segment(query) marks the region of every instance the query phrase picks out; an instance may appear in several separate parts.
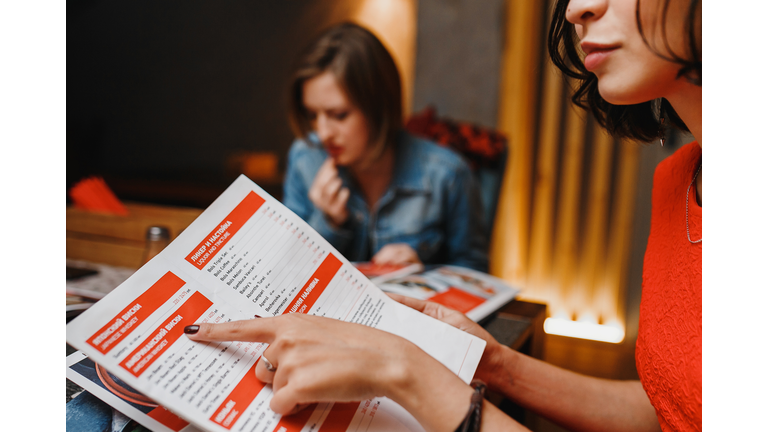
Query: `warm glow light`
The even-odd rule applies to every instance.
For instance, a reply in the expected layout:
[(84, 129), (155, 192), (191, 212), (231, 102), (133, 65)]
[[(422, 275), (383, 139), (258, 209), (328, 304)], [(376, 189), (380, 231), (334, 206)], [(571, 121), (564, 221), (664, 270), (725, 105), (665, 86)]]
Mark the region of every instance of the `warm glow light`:
[(358, 8), (351, 20), (364, 26), (373, 32), (390, 52), (401, 74), (403, 96), (403, 113), (406, 117), (410, 112), (415, 72), (416, 32), (416, 0), (369, 0), (361, 1), (357, 1)]
[(547, 318), (544, 323), (544, 329), (546, 333), (570, 337), (600, 341), (612, 343), (620, 343), (624, 338), (625, 334), (623, 328), (617, 324), (608, 324), (602, 325), (587, 321), (576, 321), (560, 318)]

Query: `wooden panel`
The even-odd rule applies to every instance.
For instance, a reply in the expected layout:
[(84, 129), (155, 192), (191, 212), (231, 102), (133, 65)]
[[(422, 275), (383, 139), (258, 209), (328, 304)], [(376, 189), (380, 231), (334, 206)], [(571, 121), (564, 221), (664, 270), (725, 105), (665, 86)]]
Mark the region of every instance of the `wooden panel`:
[(113, 238), (93, 236), (91, 237), (80, 237), (75, 234), (68, 232), (66, 238), (66, 254), (67, 258), (130, 268), (138, 268), (141, 266), (145, 244), (143, 241), (119, 240)]
[(563, 168), (561, 173), (559, 201), (555, 232), (554, 269), (559, 294), (550, 299), (550, 310), (553, 315), (557, 315), (561, 313), (570, 314), (573, 310), (572, 305), (580, 303), (584, 287), (579, 285), (576, 275), (579, 249), (579, 211), (581, 195), (584, 143), (585, 145), (585, 130), (584, 113), (571, 106), (566, 111), (566, 125), (563, 152)]
[(161, 225), (168, 228), (173, 239), (196, 218), (203, 211), (199, 209), (176, 207), (170, 207), (136, 203), (125, 203), (129, 211), (129, 216), (124, 217), (107, 214), (90, 212), (72, 207), (67, 207), (67, 231), (92, 234), (131, 240), (144, 241), (147, 228), (154, 225)]
[(597, 322), (601, 314), (596, 301), (596, 287), (602, 278), (606, 259), (605, 250), (610, 203), (612, 158), (614, 146), (613, 139), (604, 129), (596, 127), (593, 150), (590, 156), (592, 160), (587, 187), (588, 191), (585, 221), (585, 231), (581, 242), (584, 246), (579, 267), (581, 271), (579, 276), (580, 285), (584, 287), (581, 299), (581, 304), (570, 304), (577, 309), (582, 317), (587, 316), (590, 320)]
[(502, 70), (498, 127), (509, 139), (508, 161), (502, 186), (491, 247), (490, 266), (491, 273), (518, 284), (524, 283), (526, 276), (531, 188), (531, 177), (533, 157), (539, 72), (538, 64), (541, 57), (541, 41), (538, 36), (541, 32), (542, 8), (539, 2), (507, 0), (505, 48), (502, 58)]
[(596, 302), (600, 307), (603, 314), (602, 321), (607, 322), (615, 321), (623, 325), (625, 321), (625, 308), (626, 282), (632, 247), (631, 243), (634, 218), (634, 208), (639, 166), (639, 144), (634, 142), (618, 141), (619, 155), (615, 193), (612, 214), (612, 223), (610, 227), (607, 248), (607, 260), (605, 268), (605, 277), (599, 286), (601, 291), (596, 294)]
[(163, 206), (137, 203), (125, 203), (129, 211), (129, 216), (118, 216), (107, 214), (90, 212), (70, 207), (66, 208), (66, 253), (69, 258), (132, 268), (140, 267), (145, 246), (146, 230), (152, 226), (163, 226), (168, 227), (171, 239), (175, 239), (203, 211), (199, 209)]
[(552, 272), (552, 256), (554, 217), (558, 175), (558, 153), (560, 137), (561, 111), (561, 102), (563, 91), (563, 79), (560, 73), (549, 61), (545, 69), (544, 76), (543, 102), (541, 111), (540, 136), (533, 187), (533, 209), (532, 213), (529, 270), (527, 296), (539, 299), (547, 299), (553, 297)]

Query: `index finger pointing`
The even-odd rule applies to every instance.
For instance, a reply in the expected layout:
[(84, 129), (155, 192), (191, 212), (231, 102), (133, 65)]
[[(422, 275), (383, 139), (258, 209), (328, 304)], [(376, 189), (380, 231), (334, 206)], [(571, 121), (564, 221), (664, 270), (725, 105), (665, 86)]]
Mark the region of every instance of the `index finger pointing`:
[(225, 323), (211, 324), (213, 323), (201, 323), (185, 327), (184, 332), (191, 340), (198, 341), (232, 341), (272, 343), (275, 337), (276, 330), (276, 325), (272, 318), (259, 318), (247, 320), (233, 321)]

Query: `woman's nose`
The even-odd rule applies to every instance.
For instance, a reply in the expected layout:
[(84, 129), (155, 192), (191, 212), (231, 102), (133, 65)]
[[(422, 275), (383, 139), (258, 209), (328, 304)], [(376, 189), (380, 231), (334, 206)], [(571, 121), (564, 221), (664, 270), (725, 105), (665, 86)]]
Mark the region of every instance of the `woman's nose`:
[(600, 18), (606, 11), (608, 4), (608, 0), (571, 0), (568, 5), (566, 12), (566, 20), (573, 24), (582, 25), (588, 21)]
[(321, 142), (326, 142), (332, 135), (332, 129), (329, 124), (327, 115), (322, 114), (318, 114), (316, 121), (316, 132)]

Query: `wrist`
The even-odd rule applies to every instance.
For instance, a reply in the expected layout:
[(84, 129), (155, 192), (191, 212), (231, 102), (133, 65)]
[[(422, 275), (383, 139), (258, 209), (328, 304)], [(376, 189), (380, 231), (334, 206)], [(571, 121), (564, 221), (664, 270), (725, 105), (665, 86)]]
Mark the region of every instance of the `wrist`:
[(500, 345), (495, 361), (497, 365), (492, 376), (491, 383), (488, 384), (490, 389), (507, 394), (511, 394), (512, 388), (519, 376), (517, 372), (520, 359), (523, 355), (507, 346)]
[(340, 215), (331, 215), (327, 213), (324, 213), (325, 219), (333, 228), (338, 229), (344, 225), (348, 219), (348, 214)]
[(496, 342), (487, 344), (481, 365), (476, 373), (476, 378), (480, 379), (487, 384), (488, 388), (495, 391), (502, 391), (512, 382), (519, 353), (506, 346)]
[(405, 348), (403, 357), (410, 360), (393, 366), (390, 370), (389, 388), (387, 395), (414, 416), (427, 431), (453, 431), (461, 423), (469, 409), (474, 390), (447, 368), (412, 344)]

